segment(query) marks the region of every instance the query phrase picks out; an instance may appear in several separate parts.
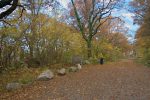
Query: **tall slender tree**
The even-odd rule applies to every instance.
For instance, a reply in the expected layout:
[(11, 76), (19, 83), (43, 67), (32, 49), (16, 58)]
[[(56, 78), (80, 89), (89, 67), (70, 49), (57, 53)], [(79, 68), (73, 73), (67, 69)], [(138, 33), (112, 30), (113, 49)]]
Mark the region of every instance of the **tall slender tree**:
[(83, 38), (86, 42), (87, 46), (87, 50), (88, 54), (87, 53), (88, 58), (92, 57), (92, 43), (93, 37), (98, 33), (96, 32), (100, 31), (100, 28), (107, 20), (113, 18), (111, 17), (110, 17), (113, 10), (116, 6), (119, 1), (120, 0), (71, 0), (72, 7), (71, 11), (71, 15), (73, 19), (76, 19), (76, 21), (74, 21), (74, 26), (79, 30), (82, 35)]

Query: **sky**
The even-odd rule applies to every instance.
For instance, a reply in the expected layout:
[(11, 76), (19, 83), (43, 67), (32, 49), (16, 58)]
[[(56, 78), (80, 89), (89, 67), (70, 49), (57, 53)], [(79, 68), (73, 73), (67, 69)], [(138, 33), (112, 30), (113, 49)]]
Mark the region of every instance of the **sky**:
[[(130, 39), (128, 40), (132, 42), (133, 40), (134, 42), (134, 38), (137, 30), (138, 30), (139, 26), (135, 24), (133, 24), (133, 19), (134, 13), (129, 12), (128, 10), (129, 6), (129, 2), (133, 0), (125, 0), (124, 6), (120, 9), (119, 10), (115, 10), (112, 15), (117, 17), (121, 17), (121, 19), (125, 21), (125, 28), (126, 26), (129, 30), (128, 34), (129, 34), (132, 36), (127, 39)], [(69, 1), (71, 0), (58, 0), (66, 9), (67, 7), (67, 5), (68, 1)]]

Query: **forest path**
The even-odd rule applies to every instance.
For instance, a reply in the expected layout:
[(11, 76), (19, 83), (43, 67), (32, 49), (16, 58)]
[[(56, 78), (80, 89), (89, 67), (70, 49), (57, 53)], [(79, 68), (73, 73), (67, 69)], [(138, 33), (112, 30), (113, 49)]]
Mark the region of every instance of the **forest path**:
[(123, 61), (111, 63), (110, 64), (98, 65), (90, 65), (75, 73), (71, 73), (61, 77), (57, 77), (52, 80), (44, 82), (36, 82), (32, 85), (30, 86), (15, 92), (16, 93), (10, 93), (7, 97), (2, 99), (9, 100), (150, 100), (150, 68), (145, 67), (139, 64), (134, 63), (132, 60), (123, 60)]

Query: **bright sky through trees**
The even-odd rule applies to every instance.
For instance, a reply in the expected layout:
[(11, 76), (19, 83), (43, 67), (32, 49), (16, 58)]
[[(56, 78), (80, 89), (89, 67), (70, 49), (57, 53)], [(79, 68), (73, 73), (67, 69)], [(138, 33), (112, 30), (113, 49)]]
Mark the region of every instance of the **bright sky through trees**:
[[(113, 12), (113, 16), (121, 17), (121, 20), (122, 18), (125, 22), (125, 26), (130, 29), (129, 30), (128, 32), (130, 33), (127, 33), (131, 35), (131, 37), (129, 37), (129, 41), (133, 42), (134, 40), (135, 35), (137, 30), (139, 27), (138, 25), (134, 24), (133, 23), (133, 19), (134, 13), (132, 13), (129, 11), (130, 7), (129, 6), (129, 2), (133, 1), (131, 0), (125, 0), (125, 2), (122, 8), (123, 9), (119, 9)], [(70, 0), (57, 0), (66, 8), (67, 8), (68, 2), (70, 2)]]

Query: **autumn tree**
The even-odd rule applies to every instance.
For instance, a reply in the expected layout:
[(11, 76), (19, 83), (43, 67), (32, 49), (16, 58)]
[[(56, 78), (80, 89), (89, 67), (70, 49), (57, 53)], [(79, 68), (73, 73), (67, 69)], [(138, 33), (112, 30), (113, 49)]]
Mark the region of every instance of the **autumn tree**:
[(136, 35), (135, 47), (136, 51), (136, 56), (140, 57), (142, 61), (143, 62), (148, 65), (150, 65), (150, 44), (149, 46), (150, 40), (149, 42), (150, 34), (150, 1), (148, 0), (133, 0), (135, 1), (131, 2), (132, 6), (134, 9), (134, 13), (136, 14), (135, 18), (136, 22), (139, 22), (137, 23), (141, 26), (140, 27), (137, 32)]
[(129, 11), (130, 11), (135, 14), (134, 19), (134, 23), (137, 24), (142, 24), (143, 21), (146, 13), (149, 7), (148, 6), (150, 2), (148, 1), (150, 0), (134, 0), (130, 2), (131, 7), (130, 7)]
[[(36, 3), (38, 6), (39, 2), (41, 6), (47, 6), (47, 5), (51, 6), (51, 5), (54, 0), (26, 0), (22, 1), (18, 0), (1, 0), (0, 3), (0, 11), (1, 9), (0, 16), (0, 21), (4, 21), (5, 22), (4, 18), (5, 20), (7, 17), (8, 16), (12, 14), (16, 9), (21, 8), (20, 10), (21, 10), (20, 16), (18, 17), (22, 17), (23, 12), (27, 9), (25, 8), (31, 7), (31, 4)], [(32, 6), (32, 8), (36, 7), (36, 5), (34, 6)], [(7, 7), (8, 6), (10, 7)]]
[(101, 58), (99, 57), (103, 57), (108, 61), (114, 61), (123, 57), (127, 57), (131, 51), (131, 45), (129, 43), (127, 35), (128, 31), (129, 30), (125, 27), (125, 23), (120, 19), (114, 19), (112, 20), (110, 19), (108, 20), (102, 25), (100, 29), (101, 31), (97, 33), (94, 37), (93, 46), (93, 53), (94, 57)]
[(86, 41), (88, 52), (88, 57), (89, 59), (92, 55), (91, 48), (92, 50), (92, 41), (94, 36), (100, 31), (100, 27), (110, 18), (112, 11), (116, 6), (119, 1), (120, 0), (71, 0), (71, 1), (73, 8), (71, 10), (71, 15), (74, 21), (74, 26), (75, 26), (77, 30), (79, 30), (82, 35), (83, 39)]

